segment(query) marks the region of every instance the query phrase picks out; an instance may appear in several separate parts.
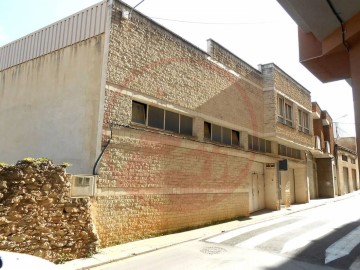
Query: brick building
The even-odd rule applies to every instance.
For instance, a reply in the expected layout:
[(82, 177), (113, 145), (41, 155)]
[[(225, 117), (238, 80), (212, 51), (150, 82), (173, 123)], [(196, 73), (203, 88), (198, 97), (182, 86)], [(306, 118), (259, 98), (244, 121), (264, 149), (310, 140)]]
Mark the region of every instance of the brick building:
[[(260, 209), (279, 209), (281, 204), (306, 203), (310, 198), (309, 178), (315, 173), (308, 153), (314, 150), (311, 93), (274, 64), (262, 65), (255, 69), (213, 40), (208, 40), (208, 50), (204, 51), (119, 1), (104, 1), (0, 48), (0, 109), (0, 127), (4, 140), (0, 140), (0, 161), (13, 162), (24, 156), (45, 156), (57, 162), (69, 162), (73, 164), (71, 172), (75, 174), (97, 174), (96, 192), (92, 199), (92, 215), (102, 246), (104, 246), (248, 215)], [(278, 172), (278, 160), (287, 160), (287, 170)]]

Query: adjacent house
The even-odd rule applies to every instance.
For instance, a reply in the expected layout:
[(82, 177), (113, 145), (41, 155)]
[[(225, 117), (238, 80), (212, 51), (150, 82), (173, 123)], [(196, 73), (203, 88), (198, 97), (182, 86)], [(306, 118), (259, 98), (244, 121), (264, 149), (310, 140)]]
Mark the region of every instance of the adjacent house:
[[(123, 3), (117, 0), (101, 2), (0, 48), (0, 129), (2, 133), (0, 160), (11, 163), (25, 156), (46, 156), (56, 162), (72, 162), (71, 173), (84, 176), (72, 188), (83, 188), (93, 182), (83, 180), (89, 175), (96, 175), (96, 189), (92, 189), (92, 215), (102, 246), (109, 245), (236, 218), (265, 208), (277, 210), (283, 205), (308, 202), (311, 196), (317, 197), (312, 178), (316, 175), (314, 138), (310, 92), (274, 64), (260, 65), (257, 70), (213, 40), (209, 39), (207, 51), (202, 50)], [(318, 180), (318, 194), (321, 194), (322, 182)], [(332, 156), (322, 148), (322, 154), (328, 158)]]
[[(302, 64), (315, 76), (324, 83), (344, 79), (352, 86), (353, 94), (355, 117), (355, 122), (359, 124), (360, 114), (359, 98), (360, 88), (360, 67), (358, 63), (360, 62), (360, 26), (359, 22), (360, 18), (360, 2), (356, 0), (340, 1), (319, 1), (297, 0), (277, 0), (298, 25), (299, 59)], [(356, 125), (356, 133), (360, 135), (360, 125)], [(360, 137), (357, 137), (357, 144), (360, 144)], [(320, 20), (313, 18), (322, 18)]]
[(355, 137), (345, 137), (341, 138), (337, 138), (336, 141), (335, 149), (337, 168), (337, 184), (336, 195), (343, 195), (358, 190), (360, 186), (359, 181), (358, 163), (357, 152), (356, 141)]
[(334, 144), (333, 124), (332, 119), (328, 112), (321, 109), (317, 102), (312, 102), (312, 111), (314, 131), (314, 149), (310, 154), (313, 158), (313, 166), (315, 174), (309, 183), (310, 185), (310, 195), (313, 200), (313, 198), (334, 197), (336, 194), (336, 187), (337, 183), (336, 178), (336, 167), (334, 155), (335, 143)]

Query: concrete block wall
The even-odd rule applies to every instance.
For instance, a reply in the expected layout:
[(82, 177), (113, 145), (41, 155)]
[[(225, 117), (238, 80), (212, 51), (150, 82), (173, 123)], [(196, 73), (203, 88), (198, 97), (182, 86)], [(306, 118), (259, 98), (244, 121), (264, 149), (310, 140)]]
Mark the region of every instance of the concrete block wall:
[[(345, 189), (345, 179), (343, 171), (343, 167), (348, 169), (348, 178), (349, 192), (357, 191), (360, 187), (359, 177), (358, 166), (358, 158), (354, 155), (342, 150), (343, 151), (338, 151), (337, 164), (337, 185), (338, 183), (337, 188), (338, 188), (337, 193), (339, 195), (343, 195), (347, 193)], [(348, 161), (343, 161), (342, 159), (342, 155), (346, 155), (348, 157)], [(351, 158), (355, 158), (355, 164), (351, 164)], [(353, 175), (352, 170), (356, 171), (355, 175), (356, 179), (353, 178)]]
[[(209, 53), (204, 52), (180, 37), (134, 11), (129, 19), (124, 15), (131, 10), (115, 0), (112, 14), (105, 95), (103, 137), (103, 145), (109, 138), (109, 124), (113, 124), (113, 138), (102, 159), (99, 170), (98, 192), (95, 201), (95, 221), (102, 247), (215, 222), (249, 214), (249, 171), (255, 154), (247, 151), (247, 133), (262, 137), (264, 133), (265, 110), (268, 118), (266, 124), (275, 127), (276, 111), (276, 95), (272, 90), (265, 94), (271, 99), (268, 103), (272, 108), (270, 115), (264, 107), (264, 85), (261, 73), (252, 68), (214, 41), (209, 41)], [(132, 99), (148, 104), (177, 111), (193, 118), (193, 135), (185, 139), (180, 136), (172, 136), (158, 130), (147, 130), (131, 122)], [(242, 151), (203, 142), (203, 125), (204, 121), (241, 131), (240, 139), (244, 147), (242, 156), (237, 153)], [(279, 201), (266, 190), (266, 206), (277, 210)], [(271, 162), (275, 162), (273, 156)]]
[(94, 208), (97, 212), (94, 213), (96, 226), (100, 239), (100, 246), (107, 246), (170, 232), (177, 231), (249, 214), (249, 200), (247, 176), (252, 163), (247, 159), (234, 155), (238, 150), (177, 138), (167, 135), (142, 131), (123, 127), (115, 130), (110, 148), (104, 155), (99, 173), (98, 191)]
[[(264, 102), (265, 110), (271, 112), (265, 115), (265, 122), (270, 122), (274, 114), (277, 115), (277, 95), (280, 95), (293, 102), (293, 126), (290, 127), (278, 122), (275, 116), (276, 124), (274, 131), (273, 126), (269, 125), (267, 127), (266, 132), (275, 132), (277, 136), (287, 141), (307, 147), (313, 147), (313, 128), (311, 119), (312, 106), (310, 92), (303, 87), (293, 79), (274, 64), (261, 65), (261, 70), (264, 77), (264, 90), (274, 93), (274, 96), (269, 94), (265, 97), (270, 100)], [(309, 124), (310, 134), (306, 134), (298, 130), (299, 117), (298, 112), (299, 108), (309, 112)]]
[[(115, 1), (111, 28), (107, 80), (108, 84), (113, 84), (122, 89), (128, 89), (160, 100), (178, 106), (222, 120), (253, 132), (263, 132), (263, 100), (261, 79), (258, 72), (250, 69), (246, 65), (246, 72), (241, 70), (230, 71), (233, 62), (227, 60), (225, 64), (219, 63), (208, 54), (152, 21), (133, 11), (131, 19), (127, 19), (120, 14), (131, 10)], [(218, 55), (218, 49), (212, 50)], [(245, 72), (247, 77), (241, 74)]]

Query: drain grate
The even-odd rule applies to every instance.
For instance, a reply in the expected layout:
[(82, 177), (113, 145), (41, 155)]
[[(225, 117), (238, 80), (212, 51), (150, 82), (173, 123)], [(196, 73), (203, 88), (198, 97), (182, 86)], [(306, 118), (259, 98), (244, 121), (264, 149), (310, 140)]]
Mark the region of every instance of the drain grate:
[(203, 253), (211, 255), (216, 254), (223, 253), (221, 252), (225, 252), (227, 251), (223, 248), (217, 247), (207, 247), (200, 250)]

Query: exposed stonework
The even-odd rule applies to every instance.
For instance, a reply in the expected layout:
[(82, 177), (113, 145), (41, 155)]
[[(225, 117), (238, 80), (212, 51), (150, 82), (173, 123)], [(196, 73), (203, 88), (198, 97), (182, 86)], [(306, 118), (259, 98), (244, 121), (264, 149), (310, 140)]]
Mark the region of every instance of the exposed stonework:
[(65, 167), (52, 164), (52, 162), (45, 160), (19, 161), (15, 166), (0, 167), (0, 250), (30, 254), (54, 261), (59, 261), (84, 257), (96, 252), (97, 237), (90, 214), (90, 203), (89, 198), (70, 198), (70, 175), (65, 173)]
[[(263, 102), (262, 85), (260, 73), (243, 62), (236, 60), (230, 53), (218, 46), (213, 48), (212, 52), (217, 58), (212, 60), (210, 55), (146, 18), (134, 11), (130, 20), (121, 16), (127, 8), (116, 0), (114, 4), (110, 34), (109, 57), (107, 76), (107, 83), (116, 86), (119, 91), (129, 89), (137, 93), (148, 96), (204, 114), (256, 132), (263, 132)], [(123, 102), (124, 98), (120, 94), (107, 91), (107, 95), (105, 107), (105, 123), (111, 119), (114, 123), (122, 122), (129, 113), (129, 105), (119, 107), (117, 102)], [(224, 65), (216, 62), (223, 59), (227, 61)], [(115, 112), (118, 107), (120, 112)], [(244, 115), (251, 115), (245, 118)], [(228, 71), (233, 68), (233, 72)]]
[(214, 222), (249, 215), (248, 182), (247, 178), (252, 162), (240, 157), (229, 155), (228, 151), (237, 152), (231, 148), (222, 150), (217, 146), (188, 141), (164, 135), (122, 128), (114, 132), (112, 143), (101, 165), (95, 206), (96, 212), (95, 220), (100, 239), (101, 246), (107, 246), (122, 242), (126, 242), (156, 235), (204, 225)]

